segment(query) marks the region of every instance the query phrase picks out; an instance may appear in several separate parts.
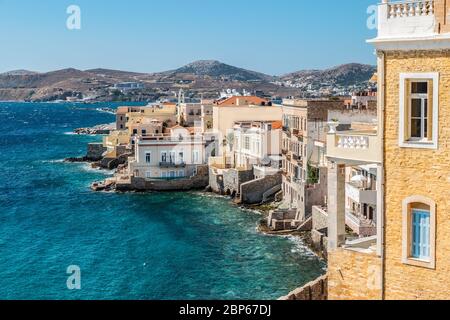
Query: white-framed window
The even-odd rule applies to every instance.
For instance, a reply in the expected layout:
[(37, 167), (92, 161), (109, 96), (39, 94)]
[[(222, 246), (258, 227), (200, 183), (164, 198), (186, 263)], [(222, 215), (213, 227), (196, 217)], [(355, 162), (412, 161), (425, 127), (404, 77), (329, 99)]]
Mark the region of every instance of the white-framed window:
[(400, 147), (438, 149), (438, 127), (439, 105), (439, 73), (402, 73), (400, 76), (400, 94), (399, 143)]
[(176, 161), (176, 152), (174, 151), (170, 151), (170, 157), (169, 161), (170, 160), (169, 162), (171, 163), (175, 163)]
[(244, 139), (244, 149), (246, 150), (250, 150), (251, 145), (250, 142), (250, 138), (249, 136), (245, 136)]
[(161, 151), (161, 162), (167, 162), (167, 152), (165, 151)]
[(145, 173), (145, 177), (148, 179), (152, 178), (152, 175), (150, 171), (148, 171)]
[(436, 267), (436, 203), (430, 199), (422, 196), (414, 196), (404, 199), (402, 209), (403, 213), (402, 262), (409, 265), (433, 269)]
[(193, 164), (199, 164), (200, 156), (199, 157), (199, 152), (198, 150), (194, 150), (193, 153)]
[(146, 152), (145, 157), (145, 162), (148, 164), (152, 163), (151, 162), (151, 152)]

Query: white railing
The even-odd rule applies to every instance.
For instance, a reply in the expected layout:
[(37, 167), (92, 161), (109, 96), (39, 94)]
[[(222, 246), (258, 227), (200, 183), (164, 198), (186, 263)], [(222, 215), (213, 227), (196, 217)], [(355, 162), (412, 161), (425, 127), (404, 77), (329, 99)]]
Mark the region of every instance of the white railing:
[(338, 137), (337, 143), (337, 147), (339, 148), (350, 149), (368, 149), (369, 147), (369, 137), (365, 136), (349, 136), (343, 135)]
[(405, 1), (388, 3), (388, 19), (404, 17), (425, 16), (429, 16), (434, 15), (434, 0), (415, 0), (411, 1)]

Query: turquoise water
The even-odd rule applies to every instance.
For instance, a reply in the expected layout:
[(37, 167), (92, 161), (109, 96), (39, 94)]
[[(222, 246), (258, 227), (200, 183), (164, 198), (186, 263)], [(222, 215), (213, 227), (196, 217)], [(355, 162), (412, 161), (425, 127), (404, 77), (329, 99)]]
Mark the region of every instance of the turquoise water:
[[(229, 200), (200, 193), (168, 193), (132, 194), (92, 193), (89, 188), (90, 182), (104, 178), (110, 173), (93, 170), (84, 164), (67, 164), (60, 161), (66, 157), (84, 155), (87, 142), (102, 140), (100, 137), (79, 136), (68, 134), (74, 128), (113, 122), (115, 116), (95, 111), (96, 106), (60, 104), (0, 103), (0, 182), (0, 299), (275, 299), (322, 274), (324, 266), (300, 241), (290, 238), (264, 236), (256, 232), (256, 225), (260, 218), (257, 214), (242, 210), (230, 204)], [(66, 286), (68, 265), (78, 265), (81, 269), (81, 290), (71, 291)]]

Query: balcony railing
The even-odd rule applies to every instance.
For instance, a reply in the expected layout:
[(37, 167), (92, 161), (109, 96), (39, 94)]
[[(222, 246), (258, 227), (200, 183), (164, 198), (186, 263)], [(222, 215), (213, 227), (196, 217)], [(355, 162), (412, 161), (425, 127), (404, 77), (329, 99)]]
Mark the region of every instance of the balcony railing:
[(186, 163), (184, 162), (176, 162), (168, 161), (170, 162), (165, 161), (161, 161), (163, 162), (160, 162), (160, 167), (165, 168), (182, 168), (186, 167)]
[(388, 19), (398, 18), (403, 17), (426, 16), (434, 15), (434, 0), (417, 0), (413, 1), (408, 1), (396, 2), (388, 3)]
[(366, 136), (360, 136), (344, 135), (340, 135), (342, 136), (338, 136), (338, 140), (337, 144), (338, 148), (351, 149), (368, 149), (369, 147), (369, 138)]
[(359, 161), (369, 163), (376, 163), (381, 162), (381, 149), (378, 135), (375, 133), (370, 133), (354, 131), (342, 131), (334, 134), (330, 132), (327, 137), (327, 157), (331, 158), (348, 160)]

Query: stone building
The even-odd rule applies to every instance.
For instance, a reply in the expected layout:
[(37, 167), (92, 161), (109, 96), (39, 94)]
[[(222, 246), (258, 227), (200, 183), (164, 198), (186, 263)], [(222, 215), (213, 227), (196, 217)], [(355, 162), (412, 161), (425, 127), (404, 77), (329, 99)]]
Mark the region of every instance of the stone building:
[(377, 213), (378, 227), (376, 238), (364, 245), (360, 243), (355, 247), (345, 239), (345, 232), (342, 228), (343, 208), (337, 197), (342, 197), (340, 186), (343, 180), (342, 164), (336, 162), (331, 174), (334, 183), (330, 190), (329, 217), (329, 247), (328, 298), (333, 299), (450, 299), (450, 201), (450, 132), (446, 123), (450, 116), (449, 98), (450, 82), (450, 25), (447, 18), (450, 12), (450, 4), (444, 0), (419, 0), (395, 2), (384, 0), (379, 6), (378, 37), (368, 41), (376, 47), (378, 62), (378, 103), (379, 115), (378, 142), (373, 138), (373, 143), (380, 146), (372, 151), (370, 139), (368, 150), (359, 156), (381, 155), (377, 183), (380, 188)]
[(327, 185), (327, 173), (325, 161), (327, 124), (329, 111), (344, 112), (347, 108), (343, 101), (323, 100), (293, 100), (285, 99), (282, 108), (283, 127), (282, 142), (282, 159), (283, 181), (282, 185), (284, 205), (288, 211), (296, 211), (295, 220), (300, 223), (310, 216), (313, 205), (323, 205), (326, 199)]

